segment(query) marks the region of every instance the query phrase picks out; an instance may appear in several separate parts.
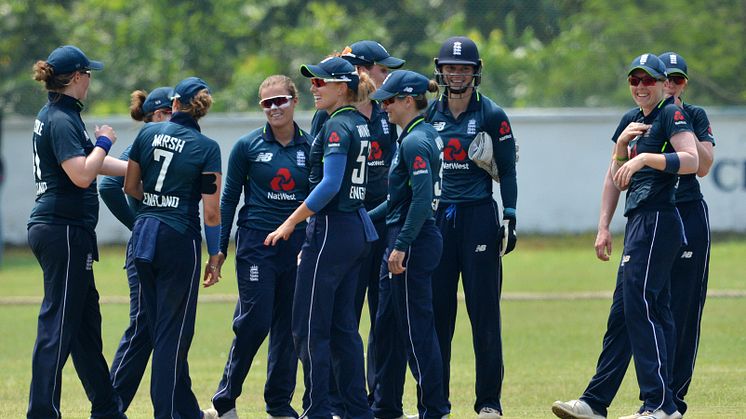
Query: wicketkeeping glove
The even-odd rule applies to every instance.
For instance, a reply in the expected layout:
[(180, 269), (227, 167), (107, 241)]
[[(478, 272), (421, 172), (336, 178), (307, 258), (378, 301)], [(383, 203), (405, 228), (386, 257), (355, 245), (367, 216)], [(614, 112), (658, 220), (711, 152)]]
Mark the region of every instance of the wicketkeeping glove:
[(501, 239), (499, 247), (499, 252), (501, 257), (513, 251), (517, 243), (516, 220), (515, 218), (505, 217), (499, 231), (499, 236)]

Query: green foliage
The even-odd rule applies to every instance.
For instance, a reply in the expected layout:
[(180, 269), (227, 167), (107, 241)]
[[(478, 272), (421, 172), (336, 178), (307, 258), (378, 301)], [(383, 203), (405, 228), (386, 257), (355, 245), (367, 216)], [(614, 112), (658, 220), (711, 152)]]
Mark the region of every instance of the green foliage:
[[(211, 85), (215, 99), (214, 111), (244, 111), (253, 109), (259, 82), (273, 73), (284, 73), (294, 79), (301, 92), (307, 92), (307, 83), (297, 71), (301, 64), (315, 62), (359, 39), (377, 39), (394, 55), (407, 59), (406, 67), (430, 76), (433, 71), (432, 61), (442, 41), (452, 35), (467, 35), (477, 40), (484, 63), (482, 91), (504, 106), (623, 106), (631, 103), (623, 77), (630, 59), (644, 52), (660, 53), (671, 49), (683, 55), (689, 63), (691, 79), (687, 100), (704, 105), (746, 105), (746, 80), (737, 76), (746, 63), (746, 26), (746, 1), (671, 0), (664, 5), (650, 1), (558, 0), (380, 0), (374, 3), (351, 0), (270, 0), (262, 1), (228, 0), (171, 2), (163, 0), (69, 0), (52, 2), (0, 0), (0, 111), (33, 115), (45, 100), (42, 89), (31, 80), (31, 66), (57, 46), (68, 43), (80, 46), (92, 58), (105, 62), (105, 70), (94, 74), (89, 96), (90, 110), (97, 114), (126, 113), (130, 91), (174, 84), (186, 76), (199, 75)], [(302, 108), (311, 109), (310, 94), (301, 98)]]

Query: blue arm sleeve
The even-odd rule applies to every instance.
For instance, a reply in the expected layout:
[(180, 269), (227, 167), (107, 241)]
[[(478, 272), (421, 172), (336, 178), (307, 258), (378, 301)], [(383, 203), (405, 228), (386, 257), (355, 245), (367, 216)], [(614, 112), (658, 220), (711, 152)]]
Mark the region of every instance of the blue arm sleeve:
[(326, 206), (334, 197), (339, 191), (341, 186), (344, 174), (347, 156), (344, 154), (331, 154), (324, 157), (324, 174), (322, 180), (318, 185), (311, 193), (305, 201), (308, 208), (314, 212), (318, 212)]
[(377, 222), (381, 220), (386, 217), (387, 213), (387, 201), (384, 201), (376, 207), (368, 211), (368, 215), (373, 222)]
[(490, 111), (490, 118), (489, 123), (491, 126), (489, 132), (493, 140), (493, 156), (497, 166), (500, 178), (500, 189), (501, 199), (504, 210), (504, 216), (515, 218), (518, 190), (517, 186), (516, 167), (516, 146), (515, 137), (511, 126), (507, 116), (502, 109), (494, 109)]
[(232, 226), (235, 214), (242, 192), (244, 181), (248, 182), (248, 175), (251, 163), (247, 157), (247, 153), (244, 149), (244, 143), (243, 139), (239, 139), (232, 149), (229, 159), (227, 174), (225, 180), (221, 198), (221, 223), (220, 250), (227, 256)]
[(117, 219), (131, 231), (134, 224), (135, 215), (128, 203), (122, 188), (123, 188), (124, 178), (120, 177), (104, 176), (99, 185), (99, 193), (103, 202)]
[[(432, 167), (429, 162), (427, 147), (422, 146), (422, 141), (419, 147), (415, 146), (415, 139), (402, 142), (401, 158), (405, 161), (409, 170), (409, 182), (412, 192), (412, 197), (404, 223), (395, 242), (394, 248), (401, 251), (405, 251), (417, 237), (425, 221), (429, 218), (433, 216), (432, 204), (433, 194), (433, 178)], [(418, 170), (416, 175), (412, 164), (417, 156), (423, 157), (428, 162), (425, 170)]]

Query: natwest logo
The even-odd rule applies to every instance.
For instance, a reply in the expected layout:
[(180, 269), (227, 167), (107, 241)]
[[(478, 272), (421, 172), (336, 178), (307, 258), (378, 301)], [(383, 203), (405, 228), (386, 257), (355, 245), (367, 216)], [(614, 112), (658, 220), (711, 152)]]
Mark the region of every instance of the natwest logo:
[(285, 168), (280, 168), (277, 172), (275, 176), (272, 180), (270, 186), (275, 191), (289, 191), (295, 188), (295, 182), (291, 175), (289, 169)]
[(370, 144), (370, 149), (369, 153), (368, 160), (377, 160), (382, 158), (383, 152), (378, 141), (372, 141)]
[(449, 161), (462, 161), (466, 159), (467, 154), (466, 150), (462, 149), (461, 142), (456, 138), (451, 138), (446, 145), (443, 150), (444, 154), (444, 160)]
[(328, 141), (330, 144), (334, 143), (338, 143), (340, 142), (340, 138), (336, 131), (333, 131), (330, 135), (328, 139)]
[(413, 169), (415, 170), (426, 169), (427, 165), (424, 159), (420, 156), (416, 156), (416, 157), (413, 163)]
[(674, 116), (674, 121), (684, 121), (685, 119), (683, 115), (680, 111), (676, 110)]
[(499, 134), (502, 136), (510, 133), (512, 131), (511, 130), (510, 126), (507, 121), (502, 121), (501, 125), (499, 129)]

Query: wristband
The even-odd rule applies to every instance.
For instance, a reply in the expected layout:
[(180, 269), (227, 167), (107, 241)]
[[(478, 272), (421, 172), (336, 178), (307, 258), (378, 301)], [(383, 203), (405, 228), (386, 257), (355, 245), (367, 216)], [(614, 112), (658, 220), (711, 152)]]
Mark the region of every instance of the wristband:
[(219, 225), (213, 226), (209, 226), (206, 224), (204, 224), (204, 228), (206, 240), (207, 249), (210, 256), (213, 256), (219, 253), (220, 242), (221, 226)]
[(675, 174), (679, 173), (680, 165), (680, 159), (677, 153), (675, 152), (673, 153), (666, 153), (664, 154), (666, 165), (665, 164), (664, 172)]
[(113, 144), (113, 142), (106, 136), (101, 136), (97, 137), (95, 145), (95, 147), (99, 147), (101, 148), (108, 154)]
[(627, 157), (621, 157), (614, 154), (613, 159), (617, 161), (618, 162), (625, 162), (629, 160), (629, 158)]

